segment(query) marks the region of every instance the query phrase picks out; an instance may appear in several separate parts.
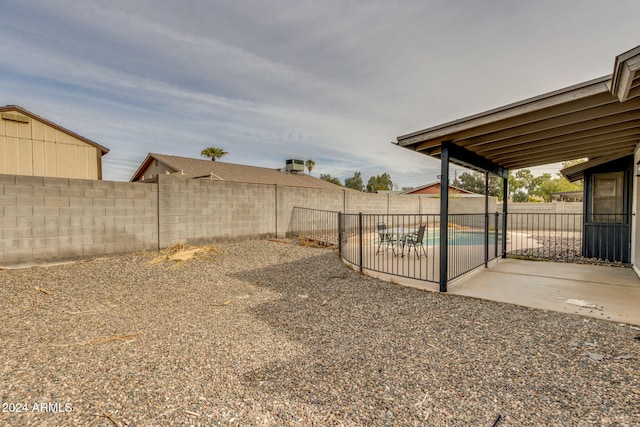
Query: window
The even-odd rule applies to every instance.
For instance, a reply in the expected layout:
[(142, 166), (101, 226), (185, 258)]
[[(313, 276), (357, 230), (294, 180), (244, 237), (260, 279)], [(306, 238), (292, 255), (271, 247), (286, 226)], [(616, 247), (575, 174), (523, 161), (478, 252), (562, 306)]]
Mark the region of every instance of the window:
[(623, 190), (624, 172), (614, 172), (612, 173), (602, 173), (593, 175), (593, 191), (592, 206), (593, 222), (604, 223), (619, 223), (623, 222)]

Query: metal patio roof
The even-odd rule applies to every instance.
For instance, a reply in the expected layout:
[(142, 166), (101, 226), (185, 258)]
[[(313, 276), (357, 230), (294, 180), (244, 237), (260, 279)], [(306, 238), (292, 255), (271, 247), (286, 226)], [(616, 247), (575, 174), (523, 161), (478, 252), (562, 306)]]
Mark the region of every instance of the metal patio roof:
[[(633, 154), (640, 137), (640, 46), (616, 57), (613, 74), (472, 116), (398, 137), (397, 145), (434, 157), (440, 157), (442, 144), (448, 142), (484, 158), (505, 169), (518, 169), (581, 158), (592, 159), (607, 156)], [(451, 158), (452, 163), (465, 164)]]

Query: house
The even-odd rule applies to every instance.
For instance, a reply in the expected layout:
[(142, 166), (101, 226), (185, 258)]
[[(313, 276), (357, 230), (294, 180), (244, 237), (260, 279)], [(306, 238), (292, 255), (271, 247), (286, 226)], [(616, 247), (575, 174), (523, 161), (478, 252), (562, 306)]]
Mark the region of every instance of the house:
[[(440, 197), (440, 188), (441, 184), (440, 181), (428, 184), (408, 190), (402, 192), (399, 194), (424, 195), (430, 195), (434, 197)], [(449, 194), (458, 196), (463, 197), (481, 197), (482, 195), (451, 185), (449, 185), (448, 190)]]
[(90, 140), (39, 116), (21, 107), (13, 105), (0, 107), (0, 174), (87, 179), (102, 180), (102, 156), (108, 153), (108, 149)]
[(157, 182), (157, 175), (177, 175), (187, 178), (219, 181), (270, 184), (312, 188), (339, 189), (343, 188), (332, 183), (301, 173), (289, 173), (276, 169), (229, 163), (225, 162), (191, 158), (153, 153), (149, 153), (130, 180), (132, 182), (142, 181), (147, 182)]
[[(499, 176), (503, 183), (503, 194), (508, 193), (508, 170), (518, 169), (588, 157), (587, 162), (568, 168), (562, 172), (570, 180), (584, 178), (584, 256), (595, 256), (631, 264), (639, 275), (640, 251), (639, 216), (634, 214), (640, 201), (640, 151), (638, 147), (640, 139), (640, 45), (617, 56), (614, 61), (613, 74), (474, 115), (397, 137), (397, 145), (441, 160), (441, 176), (449, 176), (449, 162)], [(446, 186), (441, 184), (441, 218), (440, 275), (440, 289), (446, 291), (447, 269), (446, 219), (448, 214), (448, 192)], [(503, 229), (506, 229), (508, 209), (506, 199), (503, 203)], [(504, 238), (502, 254), (506, 253)]]
[(567, 191), (563, 192), (552, 192), (550, 195), (552, 201), (569, 202), (582, 202), (583, 196), (583, 191)]

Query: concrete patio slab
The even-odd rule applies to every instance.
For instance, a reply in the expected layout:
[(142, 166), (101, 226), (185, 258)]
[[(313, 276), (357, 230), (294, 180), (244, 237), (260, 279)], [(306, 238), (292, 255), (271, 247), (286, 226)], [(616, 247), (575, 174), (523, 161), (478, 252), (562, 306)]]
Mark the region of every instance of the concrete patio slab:
[(491, 268), (478, 270), (447, 286), (449, 293), (502, 302), (534, 308), (582, 315), (624, 323), (640, 325), (640, 281), (633, 270), (628, 268), (509, 259), (501, 260)]

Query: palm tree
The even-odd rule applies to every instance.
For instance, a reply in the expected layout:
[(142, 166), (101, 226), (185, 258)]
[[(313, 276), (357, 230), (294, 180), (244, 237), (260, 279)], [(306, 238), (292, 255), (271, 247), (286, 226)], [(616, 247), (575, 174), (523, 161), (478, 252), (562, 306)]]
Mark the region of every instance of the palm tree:
[(220, 148), (214, 147), (209, 147), (203, 150), (202, 149), (201, 155), (205, 157), (209, 157), (213, 161), (222, 157), (225, 155), (229, 154), (229, 153)]
[(312, 160), (310, 159), (305, 162), (305, 165), (309, 172), (309, 176), (311, 173), (311, 171), (315, 165), (315, 162)]

